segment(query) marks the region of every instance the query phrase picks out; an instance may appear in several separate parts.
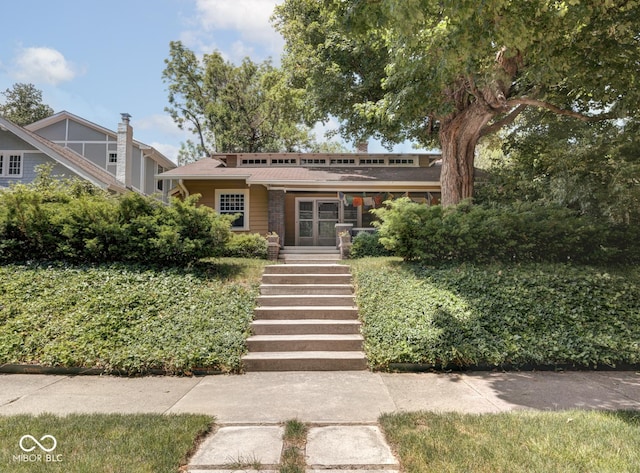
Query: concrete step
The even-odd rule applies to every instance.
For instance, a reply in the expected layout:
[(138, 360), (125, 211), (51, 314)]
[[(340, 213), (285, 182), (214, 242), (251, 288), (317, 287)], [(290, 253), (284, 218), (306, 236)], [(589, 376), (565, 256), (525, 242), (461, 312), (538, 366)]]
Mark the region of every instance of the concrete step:
[(264, 274), (342, 274), (350, 274), (350, 266), (339, 264), (279, 264), (277, 265), (269, 265), (265, 267)]
[(351, 284), (351, 276), (348, 274), (264, 274), (262, 277), (262, 283), (265, 284)]
[(258, 307), (254, 309), (254, 320), (289, 320), (312, 319), (347, 320), (358, 320), (358, 309), (354, 306), (271, 306), (267, 307)]
[(257, 300), (258, 306), (266, 307), (270, 306), (355, 306), (354, 296), (350, 295), (260, 295)]
[(281, 254), (296, 254), (307, 255), (330, 254), (339, 254), (339, 250), (334, 246), (284, 246), (280, 251)]
[(249, 352), (316, 351), (363, 351), (363, 338), (360, 334), (337, 335), (322, 335), (314, 334), (312, 335), (256, 335), (252, 336), (247, 339), (247, 344)]
[(262, 284), (260, 287), (260, 293), (263, 295), (353, 295), (353, 286), (350, 284)]
[(304, 319), (300, 320), (255, 320), (251, 325), (253, 335), (299, 335), (322, 334), (359, 334), (361, 325), (359, 321), (355, 320), (341, 320)]
[(367, 361), (363, 352), (357, 351), (340, 352), (334, 351), (327, 352), (323, 351), (303, 351), (299, 352), (248, 353), (243, 359), (244, 369), (247, 371), (332, 371), (367, 370)]

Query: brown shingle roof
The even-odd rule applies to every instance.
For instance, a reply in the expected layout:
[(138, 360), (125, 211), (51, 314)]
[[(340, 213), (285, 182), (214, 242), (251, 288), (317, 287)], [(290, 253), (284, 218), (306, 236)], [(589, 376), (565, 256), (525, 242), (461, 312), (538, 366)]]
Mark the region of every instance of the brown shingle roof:
[(251, 184), (293, 184), (334, 183), (338, 184), (355, 183), (361, 184), (410, 183), (430, 184), (439, 183), (440, 175), (440, 166), (422, 167), (328, 167), (279, 166), (251, 167), (222, 167), (219, 161), (214, 159), (202, 159), (202, 160), (171, 170), (160, 175), (164, 178), (181, 179), (242, 179)]

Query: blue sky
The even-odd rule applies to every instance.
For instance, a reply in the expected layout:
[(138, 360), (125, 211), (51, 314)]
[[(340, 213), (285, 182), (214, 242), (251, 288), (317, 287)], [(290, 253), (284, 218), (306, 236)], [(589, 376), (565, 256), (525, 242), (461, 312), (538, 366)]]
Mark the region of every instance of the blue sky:
[[(112, 0), (105, 2), (86, 0), (22, 0), (2, 3), (3, 25), (0, 46), (0, 90), (4, 91), (17, 82), (32, 83), (43, 92), (43, 101), (57, 111), (66, 110), (115, 131), (121, 112), (131, 113), (135, 138), (156, 148), (174, 160), (180, 143), (190, 136), (178, 129), (164, 110), (167, 103), (166, 85), (162, 81), (163, 61), (168, 57), (169, 41), (180, 40), (198, 55), (217, 50), (234, 63), (239, 63), (246, 55), (258, 62), (270, 57), (278, 64), (284, 42), (271, 25), (269, 19), (275, 5), (283, 0)], [(383, 151), (378, 145), (372, 143), (369, 151)], [(410, 151), (410, 145), (397, 147), (395, 151)]]

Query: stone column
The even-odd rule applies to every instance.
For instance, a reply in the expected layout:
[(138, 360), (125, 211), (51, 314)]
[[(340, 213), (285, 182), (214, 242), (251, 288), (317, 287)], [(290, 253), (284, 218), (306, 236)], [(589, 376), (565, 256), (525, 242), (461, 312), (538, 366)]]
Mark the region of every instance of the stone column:
[(277, 234), (280, 238), (280, 245), (283, 246), (285, 237), (285, 190), (268, 190), (268, 232)]

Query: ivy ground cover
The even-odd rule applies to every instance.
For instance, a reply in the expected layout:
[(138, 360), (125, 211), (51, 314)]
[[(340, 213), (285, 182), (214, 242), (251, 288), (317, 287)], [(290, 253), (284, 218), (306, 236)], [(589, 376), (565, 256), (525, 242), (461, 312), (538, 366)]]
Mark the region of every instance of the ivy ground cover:
[(640, 268), (606, 268), (557, 264), (487, 265), (465, 265), (446, 267), (426, 267), (389, 258), (372, 258), (352, 262), (352, 269), (357, 288), (357, 300), (362, 318), (367, 356), (374, 367), (385, 368), (394, 363), (421, 363), (440, 367), (450, 367), (548, 365), (572, 365), (580, 367), (598, 367), (640, 362)]
[(46, 366), (98, 368), (124, 374), (142, 374), (155, 370), (173, 374), (187, 374), (199, 368), (227, 371), (239, 371), (259, 284), (260, 276), (264, 262), (257, 260), (223, 259), (199, 263), (188, 268), (151, 268), (139, 265), (113, 264), (79, 266), (60, 263), (40, 263), (0, 266), (0, 364), (35, 364)]

